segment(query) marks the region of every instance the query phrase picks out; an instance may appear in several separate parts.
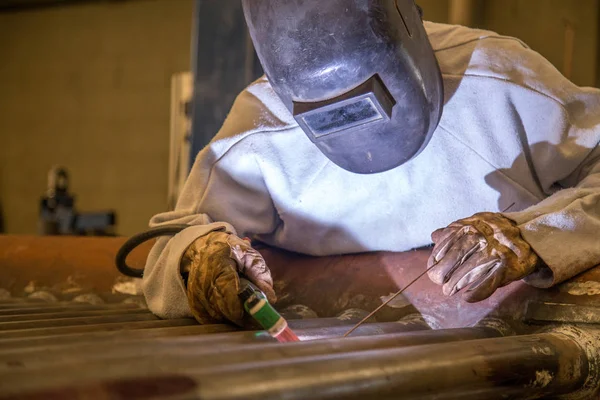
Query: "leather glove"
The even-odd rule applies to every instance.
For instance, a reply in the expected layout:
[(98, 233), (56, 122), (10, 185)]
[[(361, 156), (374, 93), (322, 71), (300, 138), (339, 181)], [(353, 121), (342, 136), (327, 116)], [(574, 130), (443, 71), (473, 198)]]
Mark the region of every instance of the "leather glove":
[(239, 274), (242, 274), (264, 292), (271, 303), (276, 301), (272, 277), (264, 259), (256, 250), (252, 248), (249, 241), (241, 239), (234, 235), (218, 231), (214, 231), (195, 240), (186, 250), (181, 262), (181, 270), (183, 274), (189, 273), (187, 284), (187, 295), (190, 308), (193, 315), (200, 324), (211, 324), (229, 321), (240, 326), (244, 325), (245, 315), (242, 303), (238, 296), (240, 288)]
[(435, 246), (428, 262), (429, 276), (432, 281), (443, 286), (443, 293), (448, 296), (466, 288), (462, 297), (468, 302), (482, 301), (492, 295), (495, 290), (514, 281), (522, 279), (536, 270), (541, 261), (529, 245), (521, 236), (520, 231), (514, 222), (497, 213), (486, 212), (476, 214), (471, 217), (457, 221), (444, 228), (436, 230), (431, 236)]

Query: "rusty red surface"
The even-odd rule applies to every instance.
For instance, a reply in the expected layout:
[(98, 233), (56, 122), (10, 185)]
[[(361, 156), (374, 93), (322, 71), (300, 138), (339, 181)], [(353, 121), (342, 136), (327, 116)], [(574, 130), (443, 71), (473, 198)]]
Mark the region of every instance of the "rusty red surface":
[[(429, 253), (426, 249), (399, 253), (375, 253), (322, 257), (309, 257), (262, 246), (259, 251), (263, 254), (273, 273), (281, 307), (291, 304), (305, 304), (324, 317), (331, 316), (345, 309), (356, 307), (371, 310), (381, 303), (381, 298), (403, 287), (424, 271)], [(11, 289), (14, 295), (19, 295), (31, 280), (50, 286), (73, 276), (96, 291), (110, 291), (115, 281), (120, 275), (114, 265), (114, 256), (126, 238), (43, 237), (25, 236), (0, 236), (0, 287)], [(574, 291), (564, 289), (565, 285), (548, 290), (537, 290), (521, 282), (514, 283), (498, 291), (490, 299), (474, 304), (465, 303), (458, 295), (449, 298), (443, 295), (440, 288), (425, 276), (406, 291), (405, 296), (412, 306), (396, 309), (386, 307), (377, 319), (388, 320), (416, 311), (431, 317), (443, 328), (470, 326), (488, 316), (498, 315), (519, 317), (528, 300), (563, 302), (571, 304), (600, 305), (600, 297), (595, 292), (573, 295)], [(135, 267), (142, 267), (150, 247), (149, 244), (133, 253), (128, 263)], [(600, 268), (596, 268), (572, 280), (575, 285), (586, 282), (600, 282)]]
[[(316, 310), (326, 310), (332, 313), (353, 306), (352, 300), (361, 295), (369, 310), (382, 303), (380, 297), (388, 295), (407, 285), (424, 271), (429, 254), (428, 250), (418, 250), (402, 253), (377, 253), (324, 257), (311, 257), (297, 256), (290, 258), (273, 250), (261, 250), (268, 259), (278, 261), (270, 263), (280, 291)], [(433, 318), (439, 327), (448, 328), (470, 326), (493, 314), (500, 309), (511, 313), (522, 304), (522, 300), (532, 298), (538, 291), (521, 282), (514, 283), (497, 291), (491, 298), (478, 303), (470, 304), (461, 299), (460, 294), (452, 297), (444, 296), (439, 287), (424, 276), (404, 292), (405, 297), (412, 306), (412, 310)], [(390, 317), (399, 315), (391, 315), (388, 308), (387, 313)], [(285, 294), (281, 301), (286, 301)], [(384, 311), (383, 319), (387, 319)]]
[[(66, 281), (70, 276), (85, 284), (90, 290), (101, 292), (110, 292), (115, 280), (120, 275), (114, 266), (114, 258), (119, 247), (125, 242), (126, 238), (37, 236), (0, 235), (0, 288), (8, 289), (16, 296), (21, 295), (25, 287), (29, 282), (34, 281), (43, 286), (53, 286)], [(135, 266), (143, 266), (150, 244), (134, 252), (130, 258), (130, 263)]]

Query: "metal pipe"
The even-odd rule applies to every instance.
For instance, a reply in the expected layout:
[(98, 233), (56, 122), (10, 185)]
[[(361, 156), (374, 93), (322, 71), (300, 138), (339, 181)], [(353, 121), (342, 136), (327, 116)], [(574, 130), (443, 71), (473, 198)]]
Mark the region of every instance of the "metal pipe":
[[(170, 398), (235, 399), (322, 399), (391, 398), (414, 399), (500, 399), (508, 394), (516, 398), (535, 398), (547, 395), (571, 394), (576, 398), (589, 398), (597, 390), (600, 353), (598, 331), (572, 328), (553, 332), (531, 335), (404, 347), (380, 348), (386, 337), (336, 339), (303, 343), (277, 344), (261, 350), (278, 352), (277, 358), (259, 356), (247, 362), (213, 366), (204, 365), (204, 355), (190, 358), (187, 362), (163, 364), (152, 367), (148, 365), (122, 371), (109, 371), (105, 368), (94, 371), (93, 378), (88, 375), (66, 378), (60, 373), (53, 377), (48, 369), (36, 370), (34, 374), (24, 374), (20, 377), (7, 374), (1, 376), (6, 395), (15, 394), (25, 389), (61, 388), (57, 391), (29, 393), (28, 399), (47, 398), (51, 395), (69, 394), (69, 398), (85, 398), (93, 394), (99, 398), (112, 398), (134, 393), (141, 399), (144, 391), (156, 395), (156, 388), (169, 391)], [(246, 362), (248, 354), (260, 354), (261, 345), (243, 356)], [(64, 386), (74, 381), (78, 382), (78, 388)], [(317, 350), (330, 353), (316, 355)]]
[[(116, 341), (138, 340), (149, 338), (229, 332), (239, 330), (231, 325), (199, 325), (192, 319), (164, 320), (121, 324), (109, 323), (85, 326), (65, 326), (50, 328), (39, 328), (0, 332), (0, 353), (9, 350), (14, 350), (22, 348), (45, 348), (67, 344), (71, 346), (75, 344), (93, 342), (99, 344), (106, 342), (114, 343)], [(343, 321), (333, 318), (319, 318), (321, 319), (293, 320), (288, 321), (292, 329), (296, 330), (303, 340), (331, 337), (341, 337), (350, 327), (351, 321)], [(367, 324), (356, 331), (355, 336), (377, 335), (387, 333), (415, 331), (428, 328), (424, 321), (420, 320), (387, 323)], [(247, 332), (243, 334), (254, 338), (255, 332)]]
[(120, 322), (114, 322), (95, 325), (63, 326), (28, 329), (17, 329), (4, 331), (0, 331), (0, 347), (4, 339), (21, 338), (28, 338), (55, 335), (59, 335), (74, 334), (90, 332), (124, 331), (128, 330), (178, 326), (197, 325), (196, 320), (184, 318), (186, 319), (160, 320), (139, 321), (126, 323)]
[[(124, 346), (149, 340), (156, 341), (163, 339), (172, 340), (176, 337), (195, 336), (194, 340), (206, 345), (227, 341), (233, 343), (249, 343), (258, 342), (256, 332), (237, 332), (233, 335), (209, 335), (207, 334), (233, 332), (239, 329), (231, 325), (197, 325), (193, 323), (182, 326), (173, 325), (169, 327), (170, 321), (160, 321), (158, 326), (149, 326), (150, 329), (138, 329), (135, 325), (131, 326), (132, 330), (115, 330), (105, 329), (102, 325), (96, 326), (96, 330), (85, 332), (75, 332), (69, 331), (64, 334), (47, 336), (19, 337), (0, 339), (0, 355), (27, 352), (45, 352), (66, 347), (70, 349), (76, 349), (80, 346), (90, 346), (97, 348), (104, 346), (115, 346), (120, 344)], [(316, 320), (293, 320), (289, 322), (303, 340), (311, 340), (321, 338), (341, 337), (350, 325), (338, 326), (327, 326), (329, 319), (318, 319)], [(410, 332), (427, 328), (422, 321), (406, 321), (394, 323), (367, 324), (355, 332), (355, 336), (363, 336), (403, 332)], [(270, 337), (260, 337), (260, 340), (273, 341)], [(316, 324), (320, 321), (321, 325)]]
[[(37, 348), (13, 351), (0, 352), (0, 372), (15, 371), (22, 371), (33, 368), (50, 367), (54, 364), (58, 367), (68, 364), (85, 363), (88, 367), (92, 361), (113, 363), (117, 360), (131, 358), (135, 361), (142, 354), (149, 355), (153, 358), (160, 357), (158, 362), (163, 366), (171, 362), (180, 366), (189, 356), (194, 366), (205, 365), (212, 367), (220, 364), (250, 362), (258, 358), (263, 359), (270, 354), (274, 358), (292, 354), (296, 356), (325, 354), (375, 348), (413, 346), (417, 345), (494, 337), (500, 335), (497, 331), (490, 329), (479, 329), (467, 328), (443, 331), (405, 332), (389, 334), (375, 340), (367, 335), (356, 340), (337, 342), (333, 339), (319, 341), (319, 345), (292, 348), (293, 352), (282, 354), (278, 346), (269, 346), (278, 342), (264, 332), (240, 332), (173, 338), (167, 340), (155, 339), (139, 341), (121, 341), (102, 345), (97, 343), (59, 346), (41, 351)], [(147, 357), (139, 361), (146, 365), (152, 364)], [(310, 330), (303, 330), (300, 334), (311, 335)], [(131, 368), (132, 364), (128, 363), (126, 368)], [(93, 368), (101, 369), (98, 365)]]
[(119, 310), (141, 308), (134, 304), (114, 304), (92, 305), (84, 303), (80, 304), (41, 303), (41, 304), (20, 303), (18, 304), (12, 304), (9, 306), (0, 306), (0, 316), (19, 315), (39, 313), (45, 313), (71, 311), (81, 311), (104, 310)]
[[(571, 393), (585, 386), (591, 375), (598, 375), (599, 356), (598, 332), (586, 332), (587, 336), (596, 339), (583, 342), (575, 337), (559, 333), (552, 333), (410, 347), (301, 358), (279, 362), (263, 362), (236, 369), (234, 374), (224, 369), (206, 374), (202, 371), (187, 371), (197, 384), (193, 393), (203, 399), (262, 399), (281, 398), (284, 394), (287, 399), (361, 398), (446, 399), (486, 399), (499, 398), (509, 392), (518, 393), (520, 398)], [(583, 346), (594, 347), (586, 353)], [(264, 384), (265, 376), (269, 384)]]
[(47, 319), (81, 318), (87, 317), (110, 316), (134, 314), (148, 314), (148, 310), (143, 309), (138, 307), (139, 308), (104, 310), (86, 310), (80, 311), (76, 309), (71, 311), (34, 313), (30, 314), (29, 313), (18, 315), (2, 315), (0, 312), (0, 324), (14, 322), (37, 321)]
[[(351, 320), (341, 321), (334, 318), (329, 319), (299, 320), (292, 320), (288, 321), (289, 325), (302, 341), (330, 338), (340, 338), (352, 327), (356, 320)], [(416, 319), (415, 320), (380, 323), (370, 323), (362, 325), (354, 331), (353, 336), (370, 336), (381, 335), (391, 333), (419, 331), (429, 330), (429, 327), (423, 319)], [(321, 320), (326, 321), (338, 321), (334, 324), (330, 324), (326, 322), (318, 324)]]
[(11, 352), (34, 351), (42, 351), (63, 346), (71, 346), (85, 343), (97, 346), (108, 345), (120, 342), (137, 341), (155, 338), (169, 338), (193, 335), (202, 335), (235, 331), (238, 329), (230, 325), (198, 325), (190, 322), (186, 319), (183, 324), (176, 325), (166, 324), (162, 321), (150, 323), (154, 326), (146, 326), (138, 329), (135, 325), (129, 330), (97, 330), (89, 332), (78, 332), (59, 335), (52, 335), (29, 337), (17, 337), (0, 340), (0, 354)]
[[(393, 349), (405, 346), (416, 346), (425, 344), (478, 339), (497, 336), (498, 332), (492, 329), (467, 328), (454, 330), (391, 334), (377, 337), (356, 337), (344, 339), (339, 338), (296, 343), (296, 346), (282, 346), (275, 342), (268, 344), (246, 336), (247, 344), (243, 344), (221, 340), (214, 343), (210, 343), (210, 336), (232, 337), (250, 332), (222, 335), (209, 335), (203, 338), (192, 337), (159, 345), (155, 343), (148, 343), (140, 345), (131, 344), (129, 348), (116, 347), (96, 349), (91, 353), (65, 351), (56, 353), (49, 352), (22, 357), (18, 354), (0, 358), (1, 365), (8, 366), (1, 369), (0, 381), (6, 382), (2, 385), (4, 392), (15, 392), (53, 385), (75, 382), (85, 382), (89, 376), (105, 379), (124, 379), (159, 374), (163, 371), (185, 371), (192, 370), (209, 374), (217, 370), (235, 369), (273, 362), (278, 363), (288, 360), (295, 362), (311, 357), (335, 357), (339, 354), (354, 354), (353, 352), (378, 349)], [(261, 336), (273, 341), (265, 332)]]
[(130, 322), (149, 321), (155, 321), (160, 319), (149, 312), (144, 313), (132, 314), (104, 315), (87, 317), (52, 319), (43, 319), (32, 321), (33, 320), (14, 322), (4, 322), (0, 324), (0, 339), (5, 333), (16, 330), (24, 331), (23, 330), (47, 328), (59, 327), (61, 328), (65, 327), (86, 326), (103, 324), (108, 323), (120, 323), (125, 324)]

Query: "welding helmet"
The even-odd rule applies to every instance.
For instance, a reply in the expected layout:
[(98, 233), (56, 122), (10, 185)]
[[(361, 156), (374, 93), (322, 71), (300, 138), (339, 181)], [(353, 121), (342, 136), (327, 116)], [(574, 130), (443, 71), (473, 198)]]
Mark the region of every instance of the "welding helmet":
[(443, 90), (440, 70), (423, 25), (421, 11), (412, 0), (242, 0), (244, 12), (254, 46), (269, 82), (307, 136), (332, 162), (349, 171), (362, 174), (382, 172), (396, 167), (412, 159), (424, 149), (438, 124), (443, 109)]

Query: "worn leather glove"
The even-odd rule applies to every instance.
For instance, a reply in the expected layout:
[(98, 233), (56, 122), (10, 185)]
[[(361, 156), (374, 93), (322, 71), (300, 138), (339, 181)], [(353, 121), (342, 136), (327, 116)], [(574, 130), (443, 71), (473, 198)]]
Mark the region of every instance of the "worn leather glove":
[(262, 256), (252, 248), (248, 240), (243, 240), (234, 235), (219, 231), (214, 231), (195, 240), (187, 249), (181, 261), (181, 270), (184, 275), (188, 272), (187, 287), (187, 295), (190, 308), (193, 315), (200, 324), (211, 324), (229, 321), (240, 326), (244, 326), (244, 311), (242, 303), (238, 296), (240, 287), (239, 274), (242, 274), (264, 292), (271, 303), (276, 301), (271, 274)]
[(476, 214), (471, 217), (454, 222), (445, 228), (436, 230), (431, 236), (435, 245), (428, 262), (429, 276), (432, 281), (443, 286), (444, 295), (452, 295), (464, 288), (463, 298), (468, 302), (476, 302), (488, 298), (498, 288), (525, 277), (535, 271), (541, 262), (539, 258), (520, 234), (520, 230), (512, 221), (497, 213), (486, 212)]

